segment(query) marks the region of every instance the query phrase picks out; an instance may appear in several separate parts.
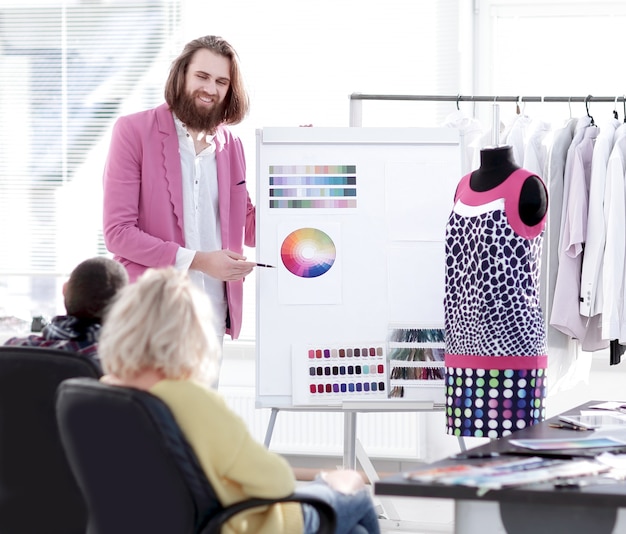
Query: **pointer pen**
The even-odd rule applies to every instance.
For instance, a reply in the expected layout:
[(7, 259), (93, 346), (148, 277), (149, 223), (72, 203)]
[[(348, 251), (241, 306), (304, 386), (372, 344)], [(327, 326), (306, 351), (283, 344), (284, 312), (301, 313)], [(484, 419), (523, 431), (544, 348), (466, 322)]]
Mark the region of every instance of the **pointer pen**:
[(255, 262), (255, 265), (260, 267), (271, 268), (276, 268), (275, 266), (267, 264)]

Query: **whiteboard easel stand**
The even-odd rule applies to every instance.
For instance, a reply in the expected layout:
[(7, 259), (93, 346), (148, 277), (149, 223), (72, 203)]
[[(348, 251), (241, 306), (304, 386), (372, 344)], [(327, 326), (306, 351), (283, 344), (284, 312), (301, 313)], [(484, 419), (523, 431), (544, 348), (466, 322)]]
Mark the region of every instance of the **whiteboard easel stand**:
[[(357, 457), (357, 413), (392, 412), (424, 412), (443, 411), (445, 405), (431, 401), (426, 401), (395, 399), (385, 399), (383, 400), (349, 400), (335, 406), (322, 406), (312, 405), (302, 406), (272, 407), (264, 441), (264, 445), (269, 448), (279, 410), (288, 411), (341, 412), (344, 416), (343, 457), (342, 466), (346, 469), (355, 469)], [(359, 457), (359, 461), (363, 467), (362, 460), (370, 461)]]
[(355, 469), (357, 457), (356, 444), (357, 440), (356, 435), (356, 411), (346, 411), (342, 408), (338, 407), (335, 409), (321, 409), (318, 407), (313, 406), (310, 408), (299, 408), (295, 407), (283, 408), (272, 407), (264, 441), (264, 445), (269, 448), (277, 416), (280, 410), (299, 411), (344, 411), (344, 440), (342, 466), (346, 469)]
[[(386, 399), (382, 401), (343, 401), (341, 405), (335, 407), (315, 406), (289, 407), (284, 408), (272, 407), (264, 441), (264, 445), (269, 448), (278, 413), (281, 409), (289, 411), (316, 411), (343, 412), (344, 418), (343, 454), (342, 467), (346, 469), (356, 469), (357, 458), (370, 484), (380, 479), (365, 450), (356, 435), (358, 413), (389, 412), (431, 412), (444, 410), (444, 405), (428, 401), (396, 400)], [(409, 521), (401, 520), (397, 511), (391, 499), (378, 497), (384, 516), (379, 521), (382, 531), (389, 530), (414, 532), (423, 528), (424, 524)], [(431, 529), (430, 523), (427, 528)]]

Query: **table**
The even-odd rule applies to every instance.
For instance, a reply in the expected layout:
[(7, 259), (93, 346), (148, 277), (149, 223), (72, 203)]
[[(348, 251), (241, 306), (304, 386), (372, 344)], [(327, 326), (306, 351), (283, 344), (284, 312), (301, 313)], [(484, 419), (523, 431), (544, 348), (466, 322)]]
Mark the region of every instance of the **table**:
[[(401, 473), (374, 482), (374, 493), (378, 496), (392, 496), (438, 498), (446, 498), (455, 500), (455, 534), (475, 533), (540, 534), (626, 534), (626, 481), (593, 482), (586, 486), (570, 488), (556, 488), (550, 483), (535, 484), (522, 487), (488, 491), (484, 496), (478, 496), (476, 488), (461, 486), (451, 486), (407, 480)], [(579, 437), (580, 432), (550, 427), (548, 424), (558, 422), (558, 415), (537, 425), (518, 431), (511, 435), (472, 449), (466, 454), (476, 456), (515, 450), (509, 439), (566, 438)], [(485, 461), (460, 458), (462, 453), (424, 467), (431, 467)], [(591, 401), (566, 412), (573, 414), (603, 401)]]

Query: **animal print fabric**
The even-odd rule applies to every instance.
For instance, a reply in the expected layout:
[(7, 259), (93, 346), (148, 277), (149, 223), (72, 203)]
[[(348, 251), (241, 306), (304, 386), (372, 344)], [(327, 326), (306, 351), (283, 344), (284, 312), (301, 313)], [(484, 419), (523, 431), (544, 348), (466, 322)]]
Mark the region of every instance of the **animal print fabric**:
[(544, 220), (533, 237), (525, 237), (517, 233), (511, 221), (519, 229), (519, 199), (523, 182), (531, 173), (521, 170), (514, 173), (496, 188), (483, 192), (472, 191), (469, 185), (469, 175), (462, 179), (446, 229), (445, 260), (445, 295), (444, 299), (446, 367), (445, 372), (447, 433), (460, 436), (500, 437), (545, 419), (545, 407), (547, 354), (545, 324), (539, 300), (539, 279)]

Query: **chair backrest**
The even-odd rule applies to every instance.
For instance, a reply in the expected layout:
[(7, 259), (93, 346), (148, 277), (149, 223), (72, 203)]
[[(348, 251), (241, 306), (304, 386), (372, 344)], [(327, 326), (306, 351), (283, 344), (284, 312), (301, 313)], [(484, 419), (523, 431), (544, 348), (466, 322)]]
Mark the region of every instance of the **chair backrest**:
[(69, 467), (59, 436), (55, 412), (55, 396), (58, 385), (64, 380), (73, 377), (100, 377), (102, 372), (91, 360), (67, 351), (37, 347), (0, 346), (0, 534), (84, 534), (87, 521), (85, 502)]
[(62, 441), (78, 483), (85, 497), (89, 511), (88, 534), (136, 534), (140, 532), (155, 534), (191, 534), (206, 516), (222, 508), (219, 502), (168, 407), (158, 398), (145, 391), (106, 385), (94, 380), (75, 379), (64, 382), (59, 388), (57, 398), (57, 416)]

